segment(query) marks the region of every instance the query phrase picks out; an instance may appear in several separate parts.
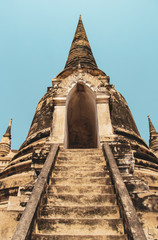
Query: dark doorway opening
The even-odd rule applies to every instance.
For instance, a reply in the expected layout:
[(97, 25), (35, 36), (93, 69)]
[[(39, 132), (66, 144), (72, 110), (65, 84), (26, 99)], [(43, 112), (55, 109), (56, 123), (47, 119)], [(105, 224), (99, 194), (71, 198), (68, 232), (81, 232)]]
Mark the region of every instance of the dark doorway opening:
[(94, 93), (85, 85), (82, 83), (78, 83), (71, 91), (68, 97), (67, 110), (67, 148), (97, 148), (98, 146), (98, 133), (97, 120), (96, 101)]

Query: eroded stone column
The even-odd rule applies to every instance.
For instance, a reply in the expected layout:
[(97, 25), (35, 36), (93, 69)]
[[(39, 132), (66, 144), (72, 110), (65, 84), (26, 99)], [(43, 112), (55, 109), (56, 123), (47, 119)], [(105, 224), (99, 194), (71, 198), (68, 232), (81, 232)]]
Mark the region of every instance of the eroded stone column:
[(58, 143), (63, 144), (64, 142), (65, 124), (65, 112), (66, 108), (65, 104), (66, 100), (65, 98), (57, 98), (53, 99), (54, 103), (54, 110), (53, 115), (52, 128), (51, 137), (50, 141), (53, 143)]
[(100, 138), (100, 142), (103, 142), (109, 140), (109, 138), (113, 136), (113, 130), (111, 122), (109, 107), (109, 96), (101, 95), (100, 95), (96, 97), (97, 102), (97, 106), (98, 120), (99, 134)]

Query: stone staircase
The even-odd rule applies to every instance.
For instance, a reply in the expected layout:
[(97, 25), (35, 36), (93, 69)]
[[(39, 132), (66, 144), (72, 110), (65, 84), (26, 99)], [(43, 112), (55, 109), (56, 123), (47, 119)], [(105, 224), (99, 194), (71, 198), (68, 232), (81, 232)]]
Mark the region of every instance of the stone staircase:
[(116, 197), (103, 154), (102, 149), (68, 149), (66, 150), (60, 150), (56, 162), (49, 185), (47, 196), (45, 196), (44, 203), (40, 207), (40, 213), (36, 220), (36, 225), (33, 231), (31, 239), (34, 240), (79, 240), (83, 239), (90, 240), (104, 240), (102, 239), (111, 240), (128, 240), (127, 236), (124, 232), (123, 220), (120, 217), (119, 210)]

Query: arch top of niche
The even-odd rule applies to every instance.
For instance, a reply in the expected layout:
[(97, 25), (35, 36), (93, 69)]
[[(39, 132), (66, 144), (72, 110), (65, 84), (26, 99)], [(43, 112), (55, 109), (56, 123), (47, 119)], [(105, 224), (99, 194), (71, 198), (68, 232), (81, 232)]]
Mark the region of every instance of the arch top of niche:
[(77, 86), (77, 84), (82, 84), (86, 87), (87, 87), (94, 93), (95, 92), (95, 88), (93, 84), (89, 81), (88, 81), (81, 79), (77, 79), (79, 80), (75, 80), (72, 82), (71, 83), (68, 87), (68, 94), (70, 94), (70, 93), (73, 89), (73, 88)]

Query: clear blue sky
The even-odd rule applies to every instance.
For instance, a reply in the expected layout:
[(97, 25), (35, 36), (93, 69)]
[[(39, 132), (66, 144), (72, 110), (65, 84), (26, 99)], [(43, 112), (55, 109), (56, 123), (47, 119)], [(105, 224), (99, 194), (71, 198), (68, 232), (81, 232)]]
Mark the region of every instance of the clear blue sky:
[(82, 14), (82, 18), (93, 53), (99, 68), (111, 77), (111, 84), (114, 84), (117, 90), (120, 91), (125, 98), (131, 110), (141, 135), (148, 144), (149, 133), (147, 117), (148, 113), (158, 131), (158, 0), (81, 0), (77, 1), (73, 0), (5, 0), (0, 2), (0, 106), (0, 139), (4, 133), (11, 117), (13, 118), (12, 133), (12, 149), (18, 149), (26, 137), (34, 115), (37, 104), (40, 99), (45, 93), (48, 86), (51, 86), (51, 79), (63, 70), (68, 54), (78, 21), (79, 14)]

